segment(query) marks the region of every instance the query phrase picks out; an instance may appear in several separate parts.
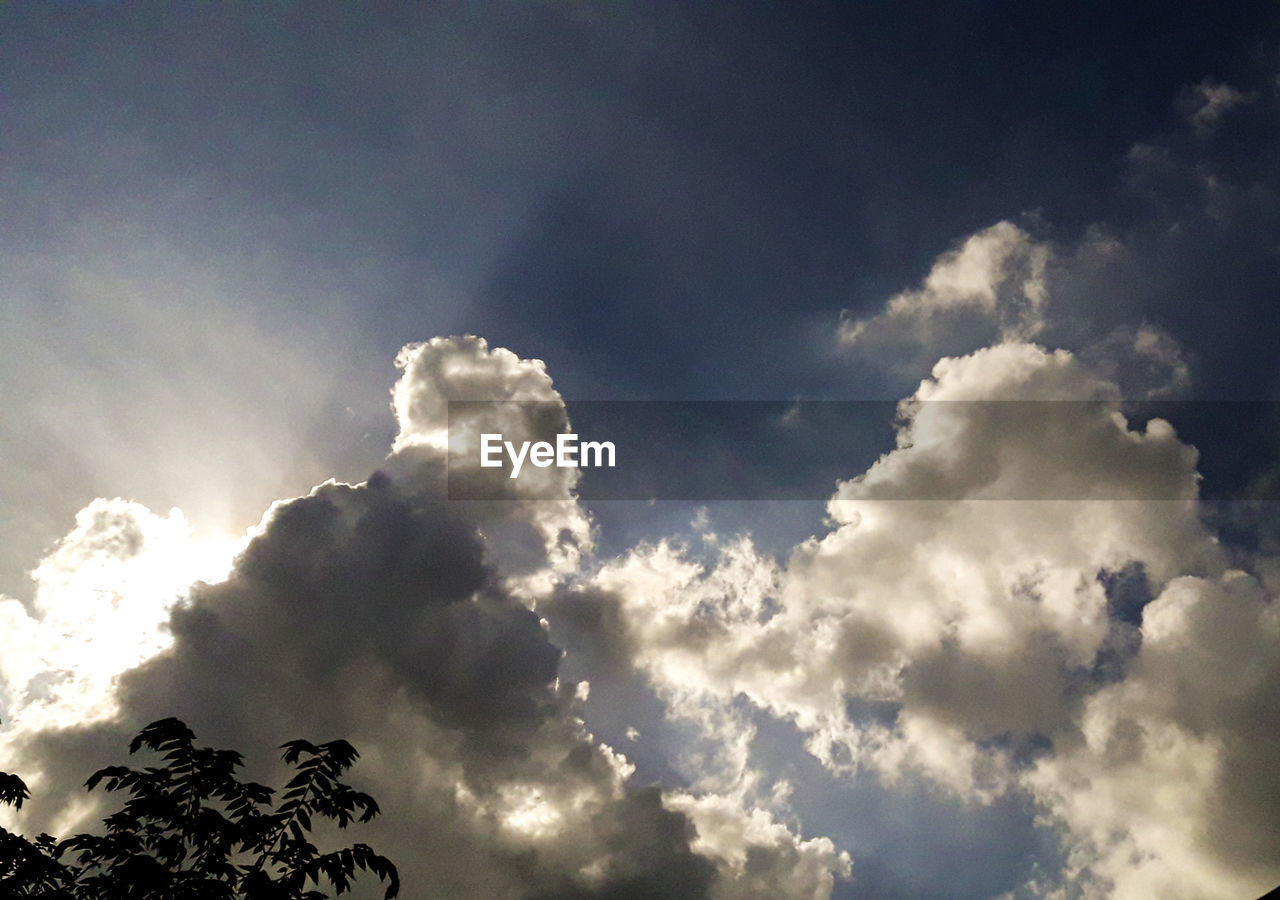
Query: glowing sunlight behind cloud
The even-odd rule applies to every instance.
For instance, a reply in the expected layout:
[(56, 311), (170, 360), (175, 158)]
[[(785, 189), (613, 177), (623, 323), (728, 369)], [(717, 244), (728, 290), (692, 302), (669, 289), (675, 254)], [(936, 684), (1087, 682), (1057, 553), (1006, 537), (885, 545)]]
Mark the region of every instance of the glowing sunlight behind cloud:
[(117, 498), (95, 500), (77, 514), (75, 527), (31, 572), (36, 585), (32, 614), (14, 599), (0, 600), (0, 615), (9, 627), (0, 632), (3, 718), (10, 726), (24, 730), (80, 724), (110, 717), (116, 710), (111, 691), (114, 677), (164, 650), (173, 641), (166, 627), (170, 611), (187, 598), (193, 582), (222, 580), (229, 571), (235, 554), (248, 539), (194, 542), (188, 522), (177, 507), (162, 517), (138, 503)]

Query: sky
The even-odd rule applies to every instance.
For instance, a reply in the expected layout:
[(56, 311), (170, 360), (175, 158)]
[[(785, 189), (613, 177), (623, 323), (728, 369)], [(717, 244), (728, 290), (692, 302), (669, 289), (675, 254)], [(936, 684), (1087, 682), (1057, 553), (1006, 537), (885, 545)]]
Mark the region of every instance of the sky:
[[(0, 673), (0, 765), (32, 786), (20, 831), (82, 829), (106, 810), (81, 784), (150, 720), (178, 715), (209, 745), (239, 749), (267, 777), (284, 740), (347, 738), (362, 752), (352, 779), (385, 809), (362, 837), (397, 863), (410, 898), (1253, 898), (1280, 884), (1280, 316), (1280, 10), (1273, 4), (785, 3), (189, 4), (16, 1), (0, 5)], [(498, 401), (467, 420), (520, 440), (549, 439), (578, 421), (641, 431), (662, 400), (701, 423), (669, 434), (707, 448), (697, 492), (651, 457), (652, 482), (613, 500), (577, 470), (534, 470), (520, 481), (449, 457), (449, 400)], [(732, 435), (758, 454), (745, 463), (707, 403), (731, 416), (777, 409), (808, 426), (785, 450)], [(819, 410), (881, 410), (856, 434), (813, 425)], [(805, 488), (762, 501), (759, 483), (810, 472)], [(489, 491), (482, 500), (449, 498), (459, 475)]]

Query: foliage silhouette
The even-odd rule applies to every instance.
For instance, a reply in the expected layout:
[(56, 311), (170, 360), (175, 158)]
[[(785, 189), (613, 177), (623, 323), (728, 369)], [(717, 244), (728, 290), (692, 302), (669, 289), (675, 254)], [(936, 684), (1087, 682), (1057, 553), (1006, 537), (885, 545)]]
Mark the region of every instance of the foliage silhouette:
[[(350, 890), (357, 871), (370, 872), (386, 883), (385, 899), (398, 895), (399, 881), (395, 865), (363, 843), (323, 854), (308, 838), (314, 816), (345, 828), (353, 821), (368, 822), (380, 812), (376, 801), (339, 780), (359, 754), (343, 739), (317, 745), (299, 739), (282, 745), (284, 761), (297, 769), (273, 808), (273, 788), (236, 779), (244, 758), (235, 751), (194, 747), (195, 733), (175, 717), (148, 724), (130, 743), (131, 755), (144, 747), (162, 755), (165, 766), (137, 769), (113, 765), (96, 771), (85, 783), (90, 792), (101, 784), (107, 792), (127, 791), (129, 795), (121, 810), (104, 818), (102, 834), (85, 833), (60, 841), (44, 833), (33, 841), (0, 828), (0, 896), (82, 900), (320, 900), (328, 896), (317, 888), (325, 881), (340, 895)], [(0, 772), (0, 804), (20, 808), (30, 793), (19, 777)]]

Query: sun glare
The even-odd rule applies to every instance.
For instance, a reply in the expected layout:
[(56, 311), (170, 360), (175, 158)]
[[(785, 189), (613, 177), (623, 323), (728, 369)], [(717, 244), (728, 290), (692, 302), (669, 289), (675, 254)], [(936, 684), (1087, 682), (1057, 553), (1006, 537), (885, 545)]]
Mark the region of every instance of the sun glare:
[(36, 585), (33, 617), (15, 608), (17, 601), (8, 601), (15, 646), (6, 646), (2, 691), (5, 721), (18, 729), (60, 727), (96, 721), (115, 713), (111, 682), (120, 674), (145, 662), (172, 644), (166, 627), (170, 611), (188, 599), (193, 583), (224, 580), (247, 537), (193, 540), (189, 523), (177, 507), (163, 517), (132, 501), (97, 499), (77, 515), (76, 526), (31, 573)]

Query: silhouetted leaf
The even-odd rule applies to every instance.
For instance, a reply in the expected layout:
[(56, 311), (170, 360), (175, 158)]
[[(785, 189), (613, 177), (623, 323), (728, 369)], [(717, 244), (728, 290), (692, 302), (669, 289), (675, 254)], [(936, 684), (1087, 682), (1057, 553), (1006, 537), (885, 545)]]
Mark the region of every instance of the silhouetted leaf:
[[(159, 754), (166, 764), (135, 769), (114, 765), (97, 770), (85, 783), (88, 790), (125, 791), (129, 795), (122, 808), (103, 819), (106, 834), (80, 834), (59, 842), (45, 834), (33, 842), (0, 829), (0, 898), (37, 896), (51, 900), (116, 900), (121, 897), (160, 900), (324, 900), (324, 892), (304, 888), (326, 879), (339, 895), (349, 890), (357, 870), (372, 873), (387, 885), (385, 897), (396, 897), (400, 886), (395, 866), (362, 843), (323, 855), (307, 838), (315, 814), (346, 826), (359, 810), (362, 823), (380, 812), (373, 798), (342, 783), (338, 777), (359, 758), (355, 748), (342, 739), (318, 745), (299, 739), (282, 745), (284, 761), (297, 769), (274, 810), (270, 805), (276, 791), (266, 785), (239, 782), (235, 776), (244, 759), (237, 751), (194, 747), (195, 734), (176, 717), (150, 723), (129, 743), (130, 754), (145, 748)], [(0, 802), (19, 807), (30, 795), (18, 777), (0, 773)]]

